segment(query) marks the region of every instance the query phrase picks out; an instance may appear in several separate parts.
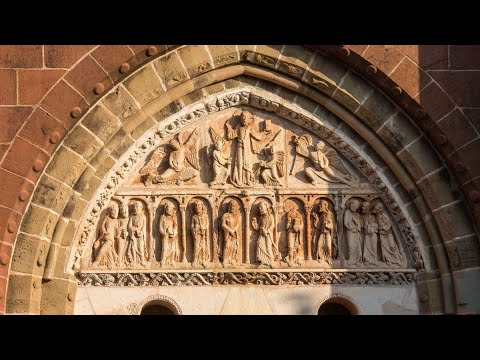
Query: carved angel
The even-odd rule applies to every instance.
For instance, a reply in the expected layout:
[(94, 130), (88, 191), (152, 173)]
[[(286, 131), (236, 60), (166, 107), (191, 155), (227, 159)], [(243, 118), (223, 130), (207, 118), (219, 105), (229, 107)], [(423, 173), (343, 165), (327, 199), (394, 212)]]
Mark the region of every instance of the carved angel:
[[(154, 172), (148, 172), (144, 182), (146, 186), (157, 183), (170, 184), (174, 183), (178, 185), (182, 184), (182, 183), (198, 176), (200, 167), (199, 165), (198, 150), (197, 146), (198, 140), (194, 135), (198, 135), (197, 129), (195, 129), (187, 137), (186, 132), (181, 133), (174, 139), (170, 140), (168, 144), (171, 150), (169, 154), (169, 166), (162, 174), (154, 175)], [(156, 156), (161, 157), (161, 151)]]
[(309, 150), (313, 147), (313, 142), (311, 136), (307, 135), (304, 135), (300, 137), (295, 136), (294, 141), (296, 145), (296, 153), (312, 161), (314, 165), (313, 167), (306, 167), (305, 172), (306, 175), (313, 185), (318, 185), (322, 184), (322, 180), (329, 182), (343, 183), (353, 187), (358, 185), (358, 178), (349, 172), (342, 160), (333, 148), (326, 150), (325, 142), (321, 141), (317, 142), (313, 151)]
[(217, 134), (213, 128), (210, 128), (210, 132), (214, 146), (211, 156), (213, 164), (214, 180), (209, 185), (225, 185), (225, 184), (230, 173), (230, 168), (231, 162), (230, 158), (223, 156), (223, 149), (225, 144), (225, 140), (218, 134)]
[(230, 140), (237, 139), (235, 154), (233, 165), (233, 175), (231, 179), (232, 183), (237, 187), (249, 187), (255, 185), (255, 176), (252, 167), (253, 154), (259, 154), (261, 147), (259, 141), (264, 140), (266, 134), (270, 134), (270, 130), (259, 132), (253, 128), (254, 117), (249, 111), (242, 111), (240, 115), (240, 123), (234, 127), (230, 124), (228, 119), (225, 125), (227, 128), (227, 139)]
[(285, 152), (281, 151), (275, 151), (274, 146), (269, 146), (263, 151), (266, 153), (265, 160), (261, 160), (259, 164), (260, 174), (261, 179), (263, 180), (266, 186), (277, 187), (282, 185), (282, 180), (280, 179), (284, 177), (284, 166)]

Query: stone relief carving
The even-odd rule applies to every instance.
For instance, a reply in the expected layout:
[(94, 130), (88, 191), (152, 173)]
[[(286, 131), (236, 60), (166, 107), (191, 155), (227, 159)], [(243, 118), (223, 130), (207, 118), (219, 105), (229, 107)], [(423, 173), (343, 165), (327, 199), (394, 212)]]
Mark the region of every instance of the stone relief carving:
[(223, 265), (235, 265), (237, 262), (239, 257), (240, 239), (239, 232), (241, 224), (241, 220), (237, 203), (233, 200), (230, 200), (226, 205), (227, 210), (223, 215), (221, 219), (221, 228), (223, 232)]
[(375, 215), (371, 213), (371, 204), (367, 201), (363, 201), (361, 209), (361, 215), (363, 232), (364, 236), (363, 255), (363, 259), (364, 263), (374, 267), (378, 264), (377, 256), (378, 234), (378, 225), (375, 219)]
[(307, 177), (313, 185), (320, 185), (325, 183), (323, 182), (337, 182), (344, 183), (352, 187), (358, 185), (358, 180), (345, 166), (342, 160), (333, 148), (327, 150), (324, 141), (318, 141), (312, 151), (313, 143), (311, 135), (303, 135), (301, 136), (295, 136), (293, 140), (296, 146), (296, 154), (300, 155), (310, 160), (314, 166), (306, 167), (304, 171)]
[(141, 201), (135, 201), (133, 208), (133, 213), (130, 218), (128, 224), (128, 234), (129, 236), (126, 254), (119, 255), (126, 258), (128, 264), (140, 264), (145, 267), (148, 256), (146, 241), (146, 218)]
[(200, 200), (196, 200), (193, 204), (194, 211), (194, 215), (192, 216), (190, 229), (193, 239), (193, 249), (194, 247), (193, 256), (193, 260), (192, 267), (200, 264), (204, 267), (207, 267), (207, 264), (210, 260), (210, 253), (208, 240), (209, 238), (208, 234), (209, 226), (209, 219), (203, 204)]
[(359, 208), (360, 204), (357, 199), (353, 199), (345, 212), (344, 219), (344, 224), (346, 232), (346, 236), (348, 249), (348, 264), (357, 266), (361, 265), (362, 260), (361, 239), (361, 222), (359, 213), (357, 211)]
[[(125, 162), (121, 171), (116, 171), (106, 189), (102, 192), (79, 240), (75, 262), (76, 268), (113, 268), (136, 267), (148, 264), (154, 268), (184, 266), (179, 263), (185, 256), (184, 239), (195, 248), (189, 254), (188, 266), (209, 268), (219, 261), (225, 265), (245, 267), (319, 266), (336, 267), (346, 266), (359, 267), (380, 266), (393, 267), (408, 266), (400, 248), (398, 234), (392, 231), (393, 221), (384, 209), (377, 214), (372, 209), (367, 220), (364, 213), (358, 214), (360, 201), (353, 212), (350, 203), (344, 211), (341, 198), (329, 207), (312, 211), (306, 218), (308, 203), (293, 210), (282, 209), (281, 214), (277, 208), (287, 198), (278, 189), (309, 198), (311, 193), (302, 187), (302, 180), (294, 179), (296, 173), (288, 174), (285, 170), (289, 161), (295, 165), (297, 154), (306, 159), (304, 171), (307, 181), (347, 186), (354, 195), (361, 180), (345, 163), (334, 147), (357, 168), (369, 174), (366, 178), (370, 183), (375, 175), (350, 147), (332, 133), (316, 124), (308, 123), (308, 127), (323, 139), (315, 142), (311, 135), (296, 133), (278, 121), (242, 108), (232, 111), (222, 126), (198, 126), (174, 136), (186, 126), (206, 115), (246, 103), (280, 114), (285, 118), (306, 127), (305, 115), (285, 110), (284, 106), (242, 91), (234, 96), (230, 94), (193, 111), (171, 122), (140, 146)], [(138, 193), (137, 197), (150, 196), (155, 188), (162, 189), (151, 198), (157, 208), (160, 201), (164, 201), (164, 212), (159, 216), (155, 231), (152, 223), (147, 224), (146, 210), (142, 206), (134, 216), (134, 206), (128, 215), (121, 211), (120, 216), (107, 215), (101, 219), (104, 228), (110, 219), (115, 221), (112, 252), (104, 259), (100, 252), (110, 235), (97, 238), (96, 248), (92, 248), (92, 262), (79, 262), (83, 250), (102, 207), (110, 199), (113, 191), (141, 157), (148, 152), (153, 154), (141, 172), (150, 175), (151, 184), (145, 180), (150, 195)], [(204, 209), (191, 217), (191, 222), (180, 221), (180, 207), (161, 193), (166, 191), (180, 204), (183, 194), (187, 196), (185, 205), (195, 194), (183, 191), (177, 195), (171, 187), (178, 188), (198, 183), (197, 194), (212, 196), (208, 201), (218, 208), (229, 195), (240, 196), (245, 220), (237, 203), (233, 200), (225, 204), (228, 209), (223, 215), (216, 210), (210, 219)], [(405, 237), (417, 268), (422, 267), (423, 261), (407, 223), (385, 188), (377, 179), (373, 179), (373, 186), (379, 193)], [(125, 239), (125, 218), (129, 218), (128, 225), (140, 211), (143, 217), (145, 236), (134, 238), (129, 226)], [(199, 160), (201, 140), (209, 138), (208, 129), (212, 141), (211, 164)], [(139, 255), (134, 262), (127, 249), (135, 249), (134, 240), (143, 243), (143, 260)], [(259, 206), (256, 199), (276, 193), (273, 204)], [(367, 250), (373, 247), (376, 237), (381, 245), (376, 263), (374, 254), (368, 255)], [(276, 218), (287, 212), (289, 226), (277, 228)], [(279, 249), (277, 240), (281, 231), (289, 241), (286, 250)], [(341, 238), (358, 245), (350, 255), (350, 246), (341, 246)], [(207, 235), (202, 237), (200, 230), (194, 230), (194, 225), (204, 228), (207, 221)], [(370, 190), (368, 200), (380, 203), (378, 196)], [(373, 229), (381, 223), (384, 228), (383, 238)], [(190, 152), (196, 155), (196, 168), (189, 159)], [(168, 166), (162, 170), (159, 166), (163, 159), (168, 160)], [(158, 251), (160, 255), (150, 260), (148, 254)], [(310, 264), (307, 256), (312, 256), (318, 265)], [(203, 167), (208, 167), (210, 172), (202, 176)], [(384, 256), (383, 246), (393, 253)], [(297, 181), (297, 187), (288, 190), (293, 181)], [(194, 246), (198, 243), (197, 249), (209, 249), (198, 253)], [(147, 244), (147, 237), (152, 237), (152, 244)], [(126, 239), (126, 249), (122, 250), (122, 244)], [(347, 254), (345, 259), (339, 258), (339, 254)], [(346, 226), (354, 222), (353, 230)], [(210, 253), (210, 247), (219, 250)], [(295, 140), (289, 143), (289, 135)], [(227, 136), (221, 136), (223, 129)], [(164, 138), (164, 144), (158, 142)]]
[(252, 217), (252, 226), (257, 235), (256, 260), (262, 265), (267, 265), (273, 268), (275, 263), (279, 256), (279, 250), (274, 238), (275, 221), (273, 215), (273, 211), (270, 206), (266, 201), (260, 201), (257, 206), (257, 215)]
[(121, 216), (118, 220), (118, 224), (115, 239), (115, 249), (118, 256), (118, 265), (121, 267), (126, 264), (125, 250), (127, 246), (127, 242), (129, 238), (129, 231), (128, 227), (129, 221), (129, 208), (127, 203), (122, 203), (120, 206), (120, 210), (119, 215)]
[(111, 269), (118, 261), (118, 256), (115, 250), (115, 237), (118, 227), (118, 220), (117, 220), (119, 209), (117, 204), (113, 202), (107, 209), (107, 215), (103, 220), (100, 232), (100, 237), (94, 242), (93, 251), (94, 260), (92, 266), (100, 266), (104, 265)]
[(202, 286), (225, 285), (321, 285), (325, 284), (368, 285), (408, 285), (415, 284), (415, 274), (407, 271), (356, 271), (352, 272), (344, 271), (325, 271), (317, 272), (291, 271), (287, 272), (276, 271), (272, 272), (180, 272), (158, 273), (131, 273), (125, 274), (119, 273), (109, 274), (77, 273), (77, 284), (81, 286)]
[(165, 156), (161, 151), (164, 149), (160, 149), (159, 153), (155, 155), (141, 172), (145, 173), (144, 180), (145, 187), (154, 184), (173, 184), (180, 185), (198, 176), (200, 167), (198, 156), (198, 140), (196, 135), (199, 135), (196, 128), (190, 134), (183, 132), (179, 134), (176, 138), (169, 141), (168, 143), (170, 150), (168, 157), (168, 168), (160, 174), (155, 174), (158, 163)]
[(389, 218), (385, 213), (384, 207), (382, 203), (378, 202), (375, 206), (372, 211), (375, 215), (378, 226), (378, 231), (380, 242), (381, 249), (382, 259), (386, 264), (393, 265), (395, 264), (401, 266), (403, 262), (403, 257), (400, 252), (399, 248), (392, 231), (392, 224)]
[(175, 266), (175, 264), (179, 259), (179, 251), (180, 253), (178, 235), (178, 224), (176, 212), (176, 207), (174, 203), (168, 200), (163, 204), (163, 212), (160, 217), (159, 226), (161, 249), (160, 264), (163, 266)]
[(297, 205), (291, 201), (285, 205), (285, 211), (287, 215), (287, 222), (286, 227), (288, 246), (288, 255), (284, 260), (290, 267), (295, 264), (303, 265), (304, 261), (303, 236), (304, 224), (302, 216), (298, 209)]
[(336, 242), (335, 223), (334, 214), (329, 205), (328, 200), (321, 200), (318, 212), (313, 212), (312, 215), (314, 219), (314, 223), (313, 224), (315, 229), (314, 242), (314, 258), (321, 262), (325, 262), (330, 265), (332, 265), (332, 259), (337, 258), (338, 254), (338, 247)]

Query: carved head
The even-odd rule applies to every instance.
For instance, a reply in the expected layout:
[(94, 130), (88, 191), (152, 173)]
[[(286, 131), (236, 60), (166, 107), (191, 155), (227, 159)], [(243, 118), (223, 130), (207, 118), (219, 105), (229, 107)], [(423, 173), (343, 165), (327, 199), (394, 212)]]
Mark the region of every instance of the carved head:
[(350, 205), (350, 209), (352, 212), (356, 212), (358, 209), (360, 205), (360, 202), (357, 200), (355, 199), (351, 201)]
[(175, 208), (174, 204), (170, 202), (166, 202), (165, 207), (165, 214), (169, 216), (172, 216), (174, 214)]
[(268, 206), (265, 202), (261, 202), (259, 205), (259, 209), (260, 215), (264, 215), (268, 214)]
[(201, 214), (203, 211), (203, 203), (201, 201), (197, 200), (194, 204), (194, 210), (196, 214)]
[(370, 208), (370, 202), (366, 201), (364, 201), (362, 205), (361, 211), (363, 214), (367, 214)]
[(378, 213), (382, 213), (384, 209), (383, 204), (380, 202), (378, 202), (374, 207), (372, 211), (374, 214)]
[(127, 218), (129, 214), (129, 208), (127, 203), (122, 203), (120, 207), (120, 214), (123, 218)]
[(215, 142), (215, 144), (214, 145), (216, 150), (222, 150), (223, 146), (225, 142), (224, 139), (220, 138)]
[(253, 115), (248, 111), (243, 111), (240, 116), (240, 120), (242, 125), (245, 126), (251, 124), (253, 120)]
[(273, 156), (275, 152), (273, 146), (270, 146), (266, 148), (266, 152), (268, 156)]
[(325, 146), (325, 143), (322, 141), (318, 141), (315, 147), (315, 150), (320, 151), (324, 150)]
[(238, 209), (238, 205), (235, 201), (231, 200), (228, 204), (227, 202), (227, 211), (230, 213), (235, 213)]
[(109, 214), (111, 218), (116, 219), (118, 216), (119, 209), (117, 204), (116, 203), (112, 203), (109, 207), (108, 210), (108, 214)]
[(177, 139), (173, 139), (169, 141), (169, 145), (175, 150), (179, 150), (181, 146), (180, 147), (180, 143)]
[(136, 201), (134, 205), (134, 215), (138, 215), (142, 213), (143, 207), (140, 201)]

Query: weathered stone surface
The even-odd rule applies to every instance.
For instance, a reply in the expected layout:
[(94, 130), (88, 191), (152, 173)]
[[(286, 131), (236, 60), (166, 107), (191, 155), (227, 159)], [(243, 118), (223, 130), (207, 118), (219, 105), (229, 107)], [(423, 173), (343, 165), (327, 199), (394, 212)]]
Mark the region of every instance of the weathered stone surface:
[(414, 140), (420, 136), (420, 132), (403, 113), (397, 113), (388, 119), (377, 132), (378, 134), (392, 150), (396, 153), (412, 142)]
[(115, 117), (111, 113), (101, 106), (97, 106), (82, 120), (82, 124), (98, 137), (104, 143), (108, 141), (121, 126), (121, 122)]
[(73, 221), (69, 221), (69, 222), (66, 227), (60, 245), (63, 247), (67, 247), (71, 245), (73, 240), (73, 237), (77, 228), (77, 224)]
[(418, 183), (419, 188), (422, 192), (422, 194), (431, 207), (434, 209), (452, 202), (458, 199), (460, 195), (459, 190), (453, 181), (450, 175), (446, 169), (444, 169), (429, 175), (420, 181)]
[(450, 262), (451, 267), (453, 271), (457, 271), (463, 269), (471, 268), (480, 267), (480, 247), (479, 240), (477, 235), (473, 235), (462, 238), (446, 242), (445, 245)]
[(7, 303), (6, 312), (11, 313), (16, 313), (20, 314), (25, 313), (37, 314), (40, 313), (42, 290), (41, 278), (33, 275), (25, 275), (13, 274), (9, 276), (8, 287), (8, 291), (9, 297)]
[(154, 72), (153, 67), (147, 66), (141, 70), (133, 77), (128, 78), (124, 83), (124, 85), (128, 90), (131, 95), (138, 101), (141, 106), (144, 106), (154, 99), (160, 95), (164, 93), (164, 91), (157, 76)]
[[(377, 90), (375, 90), (363, 103), (360, 108), (356, 112), (357, 115), (362, 118), (367, 125), (373, 130), (376, 131), (388, 119), (396, 112), (396, 106), (386, 98), (384, 94)], [(357, 100), (362, 101), (357, 98)]]
[(118, 159), (134, 142), (134, 140), (122, 130), (119, 130), (111, 139), (105, 146), (106, 149), (110, 150), (111, 156)]
[(62, 146), (57, 152), (55, 157), (52, 160), (47, 168), (46, 172), (50, 175), (70, 186), (73, 186), (79, 178), (83, 172), (87, 165), (87, 162), (83, 159), (76, 153), (72, 150)]
[(193, 46), (184, 47), (178, 50), (178, 54), (180, 57), (188, 73), (192, 78), (197, 76), (213, 68), (213, 65), (209, 55), (204, 45), (195, 45)]
[(121, 84), (112, 93), (105, 97), (102, 101), (103, 105), (115, 115), (122, 122), (133, 114), (139, 109), (137, 105), (135, 100)]
[(17, 238), (14, 255), (12, 258), (11, 268), (13, 271), (41, 276), (43, 273), (46, 262), (46, 259), (49, 247), (49, 243), (47, 241), (23, 234), (19, 234)]
[(156, 123), (152, 118), (153, 117), (149, 117), (137, 127), (133, 130), (131, 134), (133, 139), (137, 140), (139, 138), (147, 131), (157, 124)]
[(72, 282), (66, 279), (53, 279), (53, 280), (43, 283), (42, 290), (41, 309), (40, 314), (48, 315), (49, 314), (68, 314), (73, 313), (74, 302), (76, 291), (76, 285)]
[(457, 311), (462, 314), (477, 314), (480, 310), (480, 300), (479, 296), (480, 292), (480, 288), (478, 280), (480, 270), (477, 266), (477, 268), (461, 270), (462, 271), (456, 271), (453, 275), (455, 279), (455, 287), (456, 293), (460, 295), (457, 299)]
[(326, 56), (316, 53), (314, 59), (310, 65), (310, 71), (316, 76), (322, 78), (326, 77), (329, 81), (338, 86), (343, 78), (347, 72), (347, 67)]
[(228, 45), (210, 45), (208, 47), (211, 55), (214, 61), (215, 67), (221, 67), (233, 63), (238, 62), (239, 58), (237, 51), (236, 46)]
[(167, 89), (167, 90), (172, 88), (181, 83), (189, 78), (189, 77), (176, 52), (171, 53), (161, 57), (153, 63), (158, 74), (162, 80)]
[(431, 151), (431, 147), (423, 137), (416, 140), (398, 153), (398, 157), (403, 163), (406, 168), (417, 181), (424, 176), (442, 167), (442, 164), (436, 154)]
[(35, 192), (32, 199), (33, 203), (41, 205), (54, 211), (58, 213), (62, 212), (65, 205), (69, 199), (72, 193), (72, 189), (63, 183), (56, 179), (48, 175), (44, 175), (39, 183)]
[(444, 241), (452, 240), (455, 237), (459, 237), (475, 233), (470, 216), (466, 211), (466, 210), (462, 203), (456, 202), (456, 203), (443, 207), (438, 210), (433, 212), (433, 215), (442, 231), (445, 237)]
[(32, 204), (25, 215), (22, 222), (21, 231), (29, 234), (42, 236), (52, 239), (53, 232), (59, 216), (52, 212), (42, 207)]

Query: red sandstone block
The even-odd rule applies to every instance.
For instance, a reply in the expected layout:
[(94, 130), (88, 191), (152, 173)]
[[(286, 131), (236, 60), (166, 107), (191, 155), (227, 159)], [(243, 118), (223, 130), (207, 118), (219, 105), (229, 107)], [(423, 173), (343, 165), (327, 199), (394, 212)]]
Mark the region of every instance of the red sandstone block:
[(19, 70), (18, 76), (19, 84), (19, 104), (28, 105), (33, 105), (37, 104), (64, 73), (64, 70)]
[(92, 56), (103, 68), (109, 75), (111, 79), (115, 82), (125, 75), (119, 72), (120, 66), (124, 63), (128, 63), (131, 69), (138, 65), (138, 59), (134, 55), (133, 51), (129, 47), (125, 45), (102, 45), (96, 49), (92, 52)]
[(14, 107), (0, 107), (0, 143), (6, 143), (12, 141), (20, 127), (26, 120), (32, 111), (32, 107), (22, 107), (18, 106)]
[[(7, 277), (8, 275), (9, 266), (12, 253), (12, 245), (4, 242), (0, 241), (0, 276), (3, 277)], [(7, 262), (4, 265), (3, 262)]]
[[(18, 230), (20, 226), (21, 214), (15, 211), (2, 207), (0, 207), (0, 244), (2, 244), (2, 240), (5, 245), (13, 245), (15, 241)], [(1, 272), (0, 276), (2, 276)], [(0, 251), (1, 254), (1, 248)]]
[(417, 64), (424, 70), (435, 70), (448, 69), (448, 45), (398, 45), (397, 48), (401, 51)]
[(45, 45), (45, 66), (51, 68), (69, 68), (73, 65), (83, 56), (95, 46), (89, 45)]
[(95, 61), (91, 57), (87, 56), (68, 73), (65, 78), (69, 84), (73, 86), (79, 93), (83, 95), (88, 102), (91, 103), (100, 96), (95, 94), (93, 90), (96, 84), (100, 82), (103, 84), (105, 89), (110, 88), (114, 83), (109, 79), (107, 75)]
[(0, 168), (0, 205), (17, 211), (23, 213), (28, 201), (27, 201), (31, 194), (35, 186), (29, 182), (24, 178)]
[(51, 155), (65, 136), (67, 132), (62, 123), (57, 120), (51, 115), (40, 108), (37, 108), (25, 124), (19, 134), (22, 138), (26, 139), (36, 145)]
[(363, 57), (373, 65), (383, 72), (388, 75), (400, 62), (405, 56), (404, 54), (395, 48), (395, 46), (379, 45), (371, 45), (364, 53)]
[(407, 58), (405, 58), (400, 64), (393, 72), (389, 77), (398, 84), (406, 93), (412, 97), (416, 96), (432, 79), (421, 69), (414, 62)]
[(2, 159), (7, 150), (9, 146), (8, 144), (3, 144), (5, 145), (0, 145), (0, 159)]
[(462, 109), (464, 114), (466, 115), (470, 122), (476, 129), (479, 133), (480, 131), (480, 108), (476, 109)]
[(17, 102), (17, 96), (16, 91), (17, 93), (16, 78), (16, 70), (0, 69), (0, 105), (15, 105)]
[(468, 204), (472, 210), (473, 213), (476, 214), (478, 213), (480, 216), (480, 178), (474, 179), (476, 180), (471, 181), (466, 184), (461, 186)]
[(462, 146), (468, 142), (472, 140), (477, 136), (475, 130), (470, 123), (467, 118), (463, 115), (461, 111), (457, 109), (448, 115), (443, 119), (437, 123), (437, 124), (444, 133), (454, 148), (456, 149)]
[(150, 45), (128, 45), (133, 51), (135, 54), (136, 55), (140, 53), (146, 52)]
[(362, 55), (365, 50), (368, 46), (369, 45), (346, 45), (346, 47), (360, 55)]
[(480, 45), (450, 45), (450, 69), (465, 70), (476, 70), (480, 69)]
[(434, 83), (430, 83), (427, 87), (420, 92), (414, 99), (420, 104), (435, 122), (437, 121), (454, 109), (454, 105), (442, 89), (441, 89)]
[[(129, 45), (129, 46), (134, 52), (139, 64), (143, 63), (151, 57), (160, 54), (165, 53), (169, 47), (165, 45)], [(153, 46), (155, 49), (155, 54), (148, 51)]]
[(476, 107), (480, 106), (480, 72), (464, 71), (457, 71), (453, 72), (445, 71), (439, 72), (430, 72), (430, 74), (449, 95), (458, 107)]
[[(60, 81), (49, 93), (42, 102), (42, 108), (54, 116), (64, 124), (67, 129), (71, 128), (87, 110), (88, 105), (82, 97), (73, 89), (63, 81)], [(81, 114), (76, 118), (72, 118), (71, 113), (72, 109), (78, 106), (81, 110)]]
[(2, 165), (2, 167), (18, 175), (25, 177), (34, 182), (36, 181), (49, 160), (49, 156), (42, 151), (42, 150), (23, 139), (17, 137), (13, 142), (4, 159)]
[(0, 45), (0, 68), (42, 68), (43, 64), (42, 51), (42, 45)]

